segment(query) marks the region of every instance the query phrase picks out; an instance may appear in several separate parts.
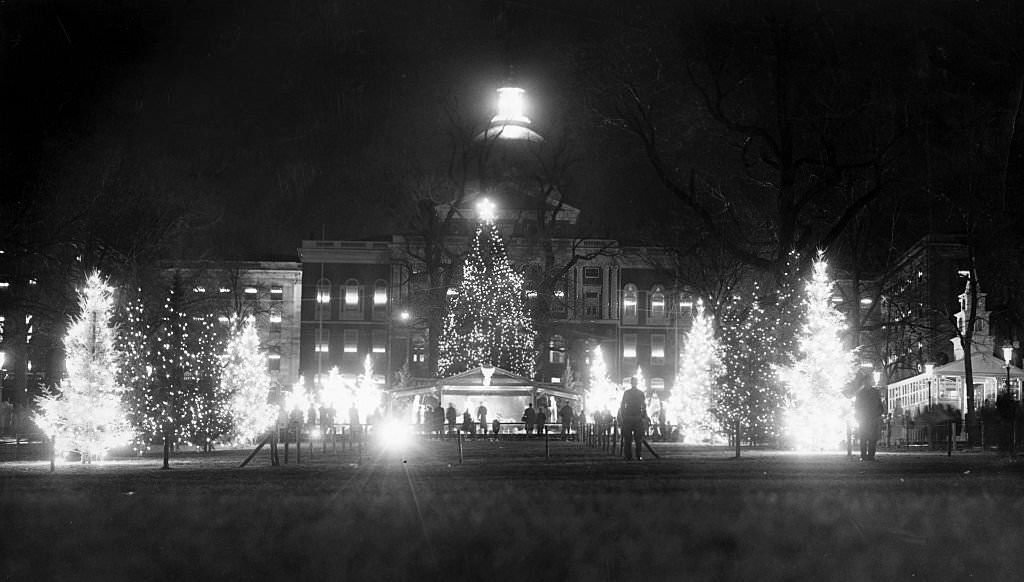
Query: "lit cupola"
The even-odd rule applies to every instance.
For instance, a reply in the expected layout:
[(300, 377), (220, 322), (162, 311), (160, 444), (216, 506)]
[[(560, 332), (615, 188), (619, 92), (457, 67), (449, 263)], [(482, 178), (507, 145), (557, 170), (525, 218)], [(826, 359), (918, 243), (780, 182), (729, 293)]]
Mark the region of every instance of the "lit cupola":
[(489, 127), (477, 137), (481, 139), (522, 140), (533, 142), (538, 142), (543, 140), (542, 136), (530, 128), (531, 120), (524, 114), (526, 103), (525, 90), (518, 87), (502, 87), (497, 90), (498, 94), (497, 114), (492, 118)]

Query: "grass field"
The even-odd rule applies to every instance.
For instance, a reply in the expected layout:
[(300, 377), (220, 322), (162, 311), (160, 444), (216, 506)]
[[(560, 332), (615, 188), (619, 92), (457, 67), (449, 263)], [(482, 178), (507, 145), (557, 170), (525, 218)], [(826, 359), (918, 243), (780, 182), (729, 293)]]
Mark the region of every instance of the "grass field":
[(403, 451), (380, 449), (303, 452), (302, 463), (272, 467), (265, 452), (241, 469), (246, 450), (175, 454), (171, 470), (160, 470), (159, 458), (116, 459), (92, 465), (60, 464), (52, 475), (47, 462), (0, 462), (0, 577), (4, 580), (620, 580), (1015, 580), (1024, 578), (1024, 463), (981, 452), (880, 454), (878, 463), (858, 463), (841, 454), (804, 455), (754, 450), (735, 460), (730, 451), (655, 444), (662, 458), (625, 462), (597, 449), (552, 440), (547, 459), (542, 441), (496, 442), (465, 442), (463, 463), (453, 442), (423, 441)]

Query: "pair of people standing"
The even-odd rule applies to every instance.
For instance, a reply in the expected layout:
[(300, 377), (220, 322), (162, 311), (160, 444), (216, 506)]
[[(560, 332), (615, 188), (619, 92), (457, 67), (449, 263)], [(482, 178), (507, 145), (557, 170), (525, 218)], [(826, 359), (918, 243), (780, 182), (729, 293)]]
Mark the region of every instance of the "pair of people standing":
[(542, 404), (536, 409), (533, 408), (533, 404), (531, 402), (524, 411), (522, 418), (525, 426), (525, 431), (527, 435), (532, 434), (536, 427), (536, 434), (540, 435), (546, 433), (546, 426), (548, 418), (548, 410), (546, 406)]

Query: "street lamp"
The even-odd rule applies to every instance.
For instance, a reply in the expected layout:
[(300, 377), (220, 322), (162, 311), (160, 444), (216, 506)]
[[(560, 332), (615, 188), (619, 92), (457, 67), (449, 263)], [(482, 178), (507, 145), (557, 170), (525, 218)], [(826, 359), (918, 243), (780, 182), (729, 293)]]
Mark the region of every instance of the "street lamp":
[(1014, 346), (1010, 345), (1004, 345), (1002, 348), (1002, 360), (1006, 360), (1007, 370), (1007, 397), (1011, 397), (1010, 384), (1010, 361), (1014, 359)]
[(932, 389), (932, 378), (934, 371), (934, 363), (926, 363), (925, 366), (926, 375), (928, 376), (928, 406), (930, 410), (933, 404)]

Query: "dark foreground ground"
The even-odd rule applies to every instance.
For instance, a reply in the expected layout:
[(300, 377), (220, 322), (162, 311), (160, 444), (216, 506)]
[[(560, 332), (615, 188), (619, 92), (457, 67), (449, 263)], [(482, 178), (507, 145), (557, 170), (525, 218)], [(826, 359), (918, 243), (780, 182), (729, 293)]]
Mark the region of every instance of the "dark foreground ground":
[(423, 441), (402, 451), (371, 447), (364, 450), (303, 451), (302, 463), (272, 467), (265, 452), (241, 469), (247, 450), (176, 454), (166, 472), (156, 457), (121, 459), (90, 465), (59, 465), (52, 475), (46, 462), (0, 462), (0, 580), (518, 580), (1024, 580), (1024, 462), (981, 452), (879, 454), (879, 463), (856, 463), (840, 453), (809, 455), (751, 450), (734, 460), (731, 451), (654, 444), (662, 458), (627, 463), (603, 451), (560, 441), (544, 442), (466, 442), (462, 464), (453, 442)]

